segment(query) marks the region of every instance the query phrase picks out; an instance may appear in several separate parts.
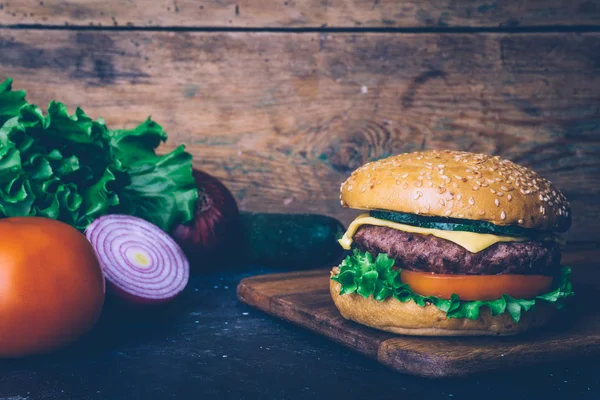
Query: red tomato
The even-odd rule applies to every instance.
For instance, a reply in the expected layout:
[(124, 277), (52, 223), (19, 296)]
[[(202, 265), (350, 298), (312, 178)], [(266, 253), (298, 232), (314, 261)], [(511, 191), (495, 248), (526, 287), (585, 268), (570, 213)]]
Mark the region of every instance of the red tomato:
[(457, 294), (461, 300), (493, 300), (501, 298), (503, 293), (519, 299), (529, 299), (550, 291), (553, 279), (551, 276), (535, 275), (464, 275), (436, 274), (424, 272), (416, 272), (403, 269), (400, 274), (402, 282), (407, 283), (414, 292), (423, 296), (433, 296), (444, 299), (450, 299), (452, 294)]
[(15, 357), (49, 352), (74, 340), (93, 326), (101, 313), (105, 295), (105, 280), (94, 250), (83, 234), (69, 225), (50, 219), (34, 217), (0, 219), (0, 357)]

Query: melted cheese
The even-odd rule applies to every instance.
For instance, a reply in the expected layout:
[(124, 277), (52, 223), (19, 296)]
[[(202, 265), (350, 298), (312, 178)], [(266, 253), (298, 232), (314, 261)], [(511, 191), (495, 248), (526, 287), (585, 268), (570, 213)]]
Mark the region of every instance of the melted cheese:
[(486, 234), (471, 232), (455, 231), (451, 231), (418, 227), (375, 218), (370, 216), (367, 212), (358, 216), (349, 226), (343, 237), (338, 241), (344, 249), (349, 250), (353, 241), (353, 237), (357, 230), (362, 225), (368, 225), (381, 226), (406, 232), (430, 235), (456, 243), (472, 253), (477, 253), (498, 242), (505, 242), (524, 241), (528, 239), (524, 237), (500, 236), (492, 234)]

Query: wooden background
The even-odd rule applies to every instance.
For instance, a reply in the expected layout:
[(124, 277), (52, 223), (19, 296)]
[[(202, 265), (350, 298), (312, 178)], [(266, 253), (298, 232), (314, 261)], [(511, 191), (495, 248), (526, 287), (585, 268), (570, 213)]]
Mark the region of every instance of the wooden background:
[(367, 161), (404, 151), (435, 148), (451, 148), (500, 154), (532, 168), (555, 182), (573, 203), (574, 226), (566, 238), (576, 242), (600, 240), (600, 0), (501, 1), (497, 0), (209, 0), (82, 0), (0, 0), (0, 78), (14, 77), (15, 87), (27, 90), (30, 101), (44, 106), (55, 97), (74, 108), (77, 104), (94, 117), (104, 117), (111, 127), (133, 126), (150, 115), (167, 129), (171, 137), (164, 151), (183, 142), (195, 156), (195, 165), (223, 179), (234, 193), (243, 209), (289, 212), (321, 212), (349, 221), (356, 213), (339, 207), (338, 186), (353, 169)]

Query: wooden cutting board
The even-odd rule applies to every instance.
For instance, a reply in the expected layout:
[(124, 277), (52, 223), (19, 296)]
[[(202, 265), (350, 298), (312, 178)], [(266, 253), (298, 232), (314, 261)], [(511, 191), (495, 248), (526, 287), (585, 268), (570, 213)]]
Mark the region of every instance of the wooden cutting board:
[(325, 336), (334, 341), (377, 360), (381, 363), (398, 371), (421, 376), (436, 377), (460, 376), (488, 370), (550, 362), (573, 357), (591, 357), (600, 355), (600, 309), (591, 298), (598, 289), (588, 285), (577, 285), (578, 280), (586, 281), (588, 275), (598, 276), (595, 267), (592, 274), (583, 269), (574, 271), (576, 297), (569, 310), (551, 326), (540, 331), (509, 337), (434, 338), (402, 336), (375, 330), (344, 319), (335, 308), (329, 293), (329, 270), (317, 270), (266, 275), (247, 278), (241, 281), (237, 289), (239, 299), (252, 306)]

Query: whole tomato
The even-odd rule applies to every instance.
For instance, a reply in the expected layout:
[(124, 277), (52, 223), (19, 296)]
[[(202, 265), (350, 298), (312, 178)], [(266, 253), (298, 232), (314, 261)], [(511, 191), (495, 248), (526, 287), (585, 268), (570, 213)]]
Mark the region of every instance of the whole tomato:
[(0, 218), (0, 357), (16, 357), (49, 352), (72, 341), (90, 329), (100, 316), (105, 296), (105, 280), (94, 250), (85, 237), (73, 227), (54, 220), (37, 217)]

